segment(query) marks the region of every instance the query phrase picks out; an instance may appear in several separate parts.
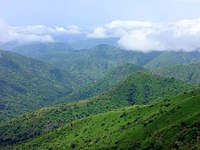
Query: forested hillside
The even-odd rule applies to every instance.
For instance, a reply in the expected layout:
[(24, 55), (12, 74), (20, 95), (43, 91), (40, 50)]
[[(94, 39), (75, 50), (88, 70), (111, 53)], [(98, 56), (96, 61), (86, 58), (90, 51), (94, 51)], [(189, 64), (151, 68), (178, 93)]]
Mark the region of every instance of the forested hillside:
[(107, 74), (108, 74), (111, 69), (124, 65), (128, 63), (135, 64), (145, 68), (149, 70), (154, 70), (168, 67), (180, 64), (186, 64), (193, 63), (200, 59), (200, 52), (197, 50), (192, 52), (176, 51), (178, 52), (170, 51), (166, 51), (162, 52), (156, 51), (145, 53), (137, 51), (129, 51), (118, 48), (114, 46), (105, 45), (105, 44), (98, 45), (92, 48), (75, 50), (69, 46), (71, 44), (59, 42), (53, 43), (37, 43), (29, 45), (22, 46), (15, 48), (12, 50), (22, 55), (35, 58), (44, 61), (53, 65), (56, 67), (61, 68), (70, 72), (75, 76), (85, 81), (85, 85), (91, 84), (97, 80), (99, 80)]
[(157, 76), (146, 73), (138, 72), (139, 73), (134, 73), (123, 80), (106, 92), (98, 95), (89, 99), (76, 102), (67, 103), (67, 104), (54, 107), (43, 108), (39, 110), (18, 117), (11, 120), (0, 125), (0, 137), (1, 145), (13, 144), (22, 141), (39, 136), (73, 121), (92, 115), (113, 110), (127, 106), (139, 104), (145, 105), (146, 104), (151, 104), (161, 99), (168, 98), (175, 95), (192, 90), (196, 87), (173, 79), (166, 79), (162, 77)]
[(145, 65), (145, 67), (151, 70), (155, 70), (158, 69), (172, 66), (180, 64), (187, 64), (192, 63), (199, 60), (200, 58), (200, 51), (198, 50), (190, 52), (180, 51), (176, 51), (178, 52), (172, 51), (166, 51), (162, 53), (162, 54), (151, 61)]
[(166, 77), (172, 78), (172, 77), (178, 80), (181, 80), (185, 82), (196, 84), (200, 84), (200, 62), (198, 62), (194, 63), (185, 65), (178, 65), (162, 69), (161, 69), (154, 71), (155, 74)]
[(135, 0), (50, 0), (11, 0), (0, 1), (0, 150), (200, 150), (200, 24), (200, 0), (165, 0), (161, 1)]
[(15, 116), (18, 114), (21, 114), (31, 110), (39, 108), (43, 106), (52, 105), (58, 103), (55, 100), (65, 96), (72, 92), (74, 88), (78, 87), (78, 82), (75, 77), (74, 77), (69, 73), (65, 71), (64, 72), (48, 64), (46, 64), (40, 61), (24, 57), (11, 52), (0, 51), (0, 111), (0, 122), (7, 118)]
[(141, 106), (133, 106), (93, 116), (73, 122), (40, 137), (14, 146), (7, 147), (1, 149), (198, 149), (200, 145), (199, 139), (198, 137), (200, 133), (200, 122), (199, 118), (200, 114), (199, 108), (200, 104), (200, 93), (199, 90), (188, 94), (184, 94), (173, 98), (168, 98), (151, 105)]
[(104, 92), (108, 90), (118, 83), (123, 79), (129, 75), (134, 73), (135, 72), (143, 71), (146, 72), (147, 70), (143, 68), (133, 64), (127, 64), (120, 66), (116, 68), (112, 69), (101, 79), (81, 88), (80, 89), (75, 91), (67, 97), (68, 99), (73, 100), (83, 99), (94, 96), (100, 93)]
[(103, 44), (94, 47), (89, 49), (75, 50), (71, 50), (67, 44), (65, 49), (63, 44), (56, 44), (50, 43), (52, 44), (36, 44), (23, 47), (23, 46), (13, 50), (23, 55), (44, 61), (62, 69), (66, 70), (81, 79), (85, 81), (86, 85), (94, 82), (95, 81), (100, 79), (106, 75), (112, 69), (128, 63), (139, 65), (143, 65), (147, 63), (155, 58), (161, 54), (161, 52), (153, 52), (146, 54), (141, 52), (133, 51), (128, 51), (120, 49), (116, 47)]

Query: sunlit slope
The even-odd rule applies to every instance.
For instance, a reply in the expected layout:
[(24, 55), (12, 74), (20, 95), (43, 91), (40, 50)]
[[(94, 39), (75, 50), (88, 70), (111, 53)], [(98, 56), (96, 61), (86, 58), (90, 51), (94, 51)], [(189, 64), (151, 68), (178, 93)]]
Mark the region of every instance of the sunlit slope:
[(162, 77), (157, 76), (146, 73), (139, 72), (131, 75), (126, 78), (112, 88), (107, 92), (98, 95), (89, 99), (76, 102), (72, 102), (54, 107), (43, 108), (39, 110), (23, 115), (4, 123), (0, 124), (0, 137), (1, 145), (13, 144), (22, 141), (39, 136), (55, 129), (73, 121), (92, 115), (113, 110), (127, 106), (135, 104), (148, 104), (153, 102), (159, 99), (168, 98), (175, 95), (194, 89), (195, 87), (191, 85), (178, 81), (171, 79), (166, 79)]
[(200, 145), (199, 137), (200, 133), (200, 91), (196, 91), (191, 93), (182, 95), (172, 98), (163, 100), (151, 105), (141, 106), (133, 106), (93, 116), (73, 122), (42, 136), (24, 143), (11, 147), (7, 147), (7, 149), (198, 149)]
[(143, 71), (146, 72), (147, 70), (143, 68), (133, 64), (126, 64), (124, 65), (123, 65), (113, 69), (101, 79), (98, 81), (96, 81), (91, 84), (87, 86), (85, 86), (81, 88), (80, 89), (75, 91), (67, 97), (68, 99), (73, 100), (82, 99), (86, 99), (86, 98), (94, 96), (100, 93), (104, 92), (108, 90), (121, 81), (121, 80), (129, 75), (133, 74), (135, 72), (139, 72)]

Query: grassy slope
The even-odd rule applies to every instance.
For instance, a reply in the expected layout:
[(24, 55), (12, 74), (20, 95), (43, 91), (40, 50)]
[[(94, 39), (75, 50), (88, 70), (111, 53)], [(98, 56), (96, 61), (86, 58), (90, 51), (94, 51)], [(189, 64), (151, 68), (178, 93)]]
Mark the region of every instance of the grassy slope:
[(109, 96), (113, 98), (114, 99), (125, 100), (129, 102), (131, 104), (145, 104), (153, 101), (160, 97), (168, 97), (172, 95), (176, 95), (183, 92), (193, 88), (194, 86), (188, 84), (181, 81), (178, 81), (173, 79), (165, 78), (155, 75), (149, 73), (139, 72), (131, 75), (130, 75), (115, 86), (109, 91)]
[(112, 88), (112, 89), (105, 93), (103, 93), (90, 99), (58, 106), (57, 107), (43, 108), (37, 111), (27, 114), (23, 115), (4, 123), (0, 125), (0, 139), (1, 145), (10, 144), (36, 137), (40, 135), (62, 126), (69, 122), (83, 118), (88, 116), (94, 114), (111, 111), (121, 107), (128, 106), (131, 104), (142, 104), (151, 103), (159, 98), (168, 97), (184, 92), (184, 91), (193, 89), (193, 86), (184, 83), (179, 81), (167, 79), (146, 73), (140, 73), (140, 72), (131, 75)]
[(200, 84), (200, 62), (196, 62), (198, 63), (194, 63), (186, 65), (179, 65), (175, 66), (162, 69), (154, 71), (154, 75), (155, 74), (162, 76), (171, 78), (172, 77), (176, 79), (181, 80), (185, 82), (196, 84)]
[(21, 144), (12, 147), (8, 147), (4, 149), (78, 149), (174, 149), (198, 149), (200, 145), (199, 134), (200, 136), (200, 90), (187, 94), (182, 95), (169, 99), (163, 100), (151, 105), (141, 106), (134, 106), (125, 108), (110, 112), (88, 117), (66, 125), (45, 135)]
[(110, 88), (118, 83), (124, 78), (129, 75), (135, 73), (133, 72), (146, 71), (145, 69), (136, 65), (132, 64), (126, 64), (121, 66), (120, 66), (111, 70), (106, 76), (98, 81), (95, 82), (89, 85), (84, 87), (79, 90), (77, 90), (68, 96), (66, 97), (71, 100), (86, 99), (86, 98), (94, 96), (98, 94), (106, 91), (110, 89)]
[(162, 53), (162, 54), (151, 61), (145, 65), (145, 68), (152, 70), (157, 70), (155, 69), (163, 68), (176, 65), (181, 64), (188, 64), (199, 60), (200, 58), (200, 53), (199, 51), (189, 52), (185, 52), (179, 51), (181, 52), (166, 52)]
[(43, 63), (43, 62), (21, 56), (14, 53), (7, 52), (3, 51), (0, 51), (0, 121), (2, 121), (8, 117), (11, 117), (31, 110), (36, 109), (42, 106), (54, 104), (56, 103), (54, 100), (67, 95), (67, 94), (71, 93), (76, 82), (69, 73), (65, 72), (51, 66), (51, 65)]

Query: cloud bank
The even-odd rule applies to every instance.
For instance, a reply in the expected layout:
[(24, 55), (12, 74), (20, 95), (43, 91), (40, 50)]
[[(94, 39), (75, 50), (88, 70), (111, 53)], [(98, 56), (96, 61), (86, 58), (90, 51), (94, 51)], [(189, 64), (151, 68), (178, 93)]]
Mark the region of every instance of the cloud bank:
[(128, 21), (116, 20), (112, 22), (101, 27), (95, 28), (93, 32), (88, 34), (88, 37), (95, 38), (106, 38), (115, 37), (119, 38), (118, 44), (123, 48), (130, 50), (136, 50), (140, 51), (147, 52), (155, 50), (159, 51), (166, 50), (176, 51), (181, 50), (188, 51), (192, 51), (200, 47), (200, 18), (196, 18), (198, 19), (182, 20), (177, 22), (169, 23), (163, 24), (165, 23), (160, 23), (141, 21)]
[(66, 28), (58, 26), (54, 27), (50, 27), (42, 25), (37, 25), (19, 26), (12, 26), (5, 22), (4, 20), (0, 19), (0, 42), (4, 43), (7, 42), (11, 41), (26, 42), (52, 42), (54, 41), (53, 37), (56, 35), (61, 34), (65, 34), (69, 35), (76, 34), (80, 34), (82, 33), (82, 29), (77, 26), (73, 25), (66, 27)]
[(80, 27), (73, 25), (66, 27), (58, 26), (52, 27), (41, 25), (17, 26), (12, 26), (0, 19), (0, 43), (3, 43), (11, 41), (26, 42), (53, 42), (56, 35), (65, 35), (84, 34), (90, 38), (119, 38), (118, 42), (119, 46), (125, 49), (130, 50), (136, 50), (145, 52), (154, 51), (165, 51), (163, 50), (176, 51), (182, 50), (187, 51), (191, 51), (195, 50), (200, 47), (200, 17), (195, 19), (187, 19), (169, 23), (161, 23), (146, 21), (117, 20), (111, 22), (102, 26), (94, 28), (92, 32), (83, 31)]

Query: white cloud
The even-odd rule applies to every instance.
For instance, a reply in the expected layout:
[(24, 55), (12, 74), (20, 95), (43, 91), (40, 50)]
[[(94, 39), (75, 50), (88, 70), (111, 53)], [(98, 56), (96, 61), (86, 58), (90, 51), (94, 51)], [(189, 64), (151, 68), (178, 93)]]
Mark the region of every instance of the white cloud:
[(96, 28), (95, 28), (93, 32), (88, 34), (87, 37), (94, 38), (106, 38), (107, 36), (106, 31), (107, 30), (102, 27), (98, 27)]
[(88, 34), (88, 37), (97, 38), (101, 38), (116, 37), (120, 37), (127, 34), (130, 30), (139, 29), (148, 28), (154, 25), (150, 22), (131, 21), (114, 20), (116, 21), (112, 21), (112, 22), (101, 27), (98, 27), (93, 30), (93, 32)]
[(77, 26), (74, 25), (66, 27), (67, 28), (61, 27), (50, 27), (42, 25), (37, 25), (19, 26), (11, 26), (7, 23), (1, 19), (0, 20), (0, 42), (7, 42), (11, 41), (28, 42), (33, 42), (37, 41), (42, 42), (52, 42), (54, 41), (53, 36), (57, 34), (80, 34), (82, 33), (82, 29)]
[(124, 20), (126, 21), (116, 20), (108, 24), (106, 24), (106, 27), (109, 29), (116, 29), (120, 28), (127, 29), (139, 28), (144, 27), (151, 27), (152, 25), (152, 23), (151, 22), (143, 21), (144, 22), (138, 21), (128, 21)]
[(81, 34), (82, 33), (82, 29), (79, 27), (75, 25), (72, 25), (65, 28), (63, 27), (57, 27), (59, 26), (55, 27), (55, 30), (57, 30), (53, 32), (59, 32), (57, 33), (61, 32), (59, 33), (70, 34)]
[(56, 28), (55, 28), (57, 32), (66, 32), (66, 29), (65, 28), (56, 26)]
[(10, 36), (9, 36), (11, 28), (9, 25), (2, 20), (0, 18), (0, 42), (6, 42), (10, 40)]
[(12, 30), (18, 33), (25, 34), (31, 34), (42, 35), (51, 33), (55, 32), (55, 28), (54, 30), (53, 28), (42, 25), (30, 25), (26, 26), (14, 26), (13, 25)]
[(165, 48), (159, 41), (151, 39), (146, 35), (150, 34), (143, 30), (134, 30), (130, 32), (130, 33), (123, 36), (122, 36), (118, 42), (121, 46), (124, 46), (122, 47), (129, 50), (133, 49), (134, 50), (140, 50), (144, 51), (149, 50), (160, 50)]
[[(181, 49), (187, 51), (191, 51), (200, 48), (200, 18), (195, 19), (189, 19), (181, 20), (177, 22), (167, 23), (157, 23), (153, 22), (145, 21), (116, 20), (102, 26), (95, 28), (92, 32), (87, 34), (87, 37), (94, 38), (106, 38), (115, 37), (119, 38), (118, 44), (123, 48), (130, 50), (137, 50), (147, 52), (154, 50), (170, 50), (177, 51)], [(42, 42), (52, 42), (54, 41), (53, 37), (56, 35), (71, 34), (80, 34), (85, 33), (82, 29), (77, 26), (73, 25), (66, 27), (58, 26), (54, 27), (50, 27), (42, 25), (16, 26), (12, 26), (0, 19), (0, 42), (16, 41), (23, 42), (39, 41)]]
[(68, 26), (66, 29), (66, 33), (69, 34), (81, 34), (82, 33), (82, 29), (79, 27), (75, 25), (70, 25), (72, 26)]
[[(139, 50), (145, 52), (151, 51), (154, 50), (170, 50), (177, 51), (182, 49), (186, 51), (191, 51), (200, 48), (200, 18), (196, 18), (198, 19), (193, 19), (181, 20), (177, 22), (165, 24), (159, 23), (139, 21), (119, 21), (121, 20), (114, 21), (101, 27), (96, 28), (92, 33), (95, 38), (102, 37), (106, 38), (111, 37), (116, 37), (120, 38), (118, 42), (120, 46), (126, 49), (131, 50)], [(97, 29), (102, 29), (99, 31), (103, 31), (103, 36), (97, 32), (96, 33)]]

